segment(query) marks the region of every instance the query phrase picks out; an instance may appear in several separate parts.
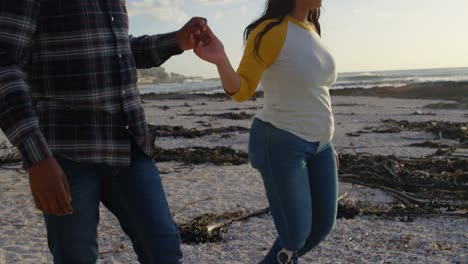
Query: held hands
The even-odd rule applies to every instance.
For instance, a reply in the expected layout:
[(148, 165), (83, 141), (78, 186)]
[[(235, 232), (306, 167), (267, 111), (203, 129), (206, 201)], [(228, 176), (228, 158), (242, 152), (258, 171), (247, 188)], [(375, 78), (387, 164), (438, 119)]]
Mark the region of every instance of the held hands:
[(41, 161), (29, 169), (29, 181), (32, 194), (36, 207), (46, 214), (60, 216), (72, 214), (73, 210), (71, 204), (70, 188), (66, 177), (62, 169), (53, 157)]
[(233, 68), (225, 52), (224, 47), (221, 41), (216, 37), (208, 25), (206, 29), (205, 33), (207, 37), (207, 40), (198, 42), (194, 49), (195, 54), (202, 59), (216, 65), (222, 84), (223, 88), (228, 95), (232, 95), (236, 94), (239, 90), (241, 85), (241, 80), (239, 76)]
[(177, 43), (182, 50), (186, 50), (193, 49), (197, 56), (206, 61), (219, 65), (226, 62), (227, 58), (225, 53), (223, 44), (221, 42), (214, 34), (211, 29), (207, 24), (207, 20), (205, 18), (197, 17), (192, 17), (176, 34)]
[(226, 54), (222, 43), (214, 34), (209, 26), (206, 26), (206, 30), (205, 33), (207, 37), (208, 41), (201, 41), (195, 46), (194, 51), (197, 56), (204, 60), (214, 64), (218, 66), (228, 63), (228, 59)]
[(193, 49), (200, 41), (205, 40), (206, 42), (206, 37), (205, 33), (206, 29), (207, 21), (205, 18), (197, 17), (193, 17), (181, 28), (176, 32), (176, 39), (180, 49), (185, 50)]

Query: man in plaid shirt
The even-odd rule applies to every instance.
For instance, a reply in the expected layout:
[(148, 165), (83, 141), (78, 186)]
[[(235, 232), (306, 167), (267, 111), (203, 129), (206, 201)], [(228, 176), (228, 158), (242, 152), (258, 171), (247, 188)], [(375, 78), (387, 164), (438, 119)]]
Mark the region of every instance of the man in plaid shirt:
[(49, 248), (56, 263), (95, 263), (98, 257), (97, 228), (99, 217), (99, 202), (103, 203), (118, 219), (124, 231), (131, 238), (140, 263), (179, 263), (182, 256), (180, 249), (180, 236), (170, 213), (157, 168), (153, 159), (154, 137), (149, 132), (136, 83), (137, 77), (136, 68), (146, 68), (158, 66), (174, 55), (193, 48), (204, 33), (206, 20), (194, 17), (178, 31), (161, 35), (134, 37), (128, 35), (128, 19), (124, 0), (1, 0), (0, 5), (0, 127), (9, 139), (18, 149), (28, 170), (32, 194), (37, 208), (43, 212), (47, 229)]

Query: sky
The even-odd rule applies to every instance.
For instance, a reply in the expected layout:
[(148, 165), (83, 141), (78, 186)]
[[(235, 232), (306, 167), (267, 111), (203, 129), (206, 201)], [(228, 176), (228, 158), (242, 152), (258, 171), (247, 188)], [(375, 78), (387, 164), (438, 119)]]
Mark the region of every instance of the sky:
[[(338, 72), (349, 72), (453, 67), (468, 67), (468, 0), (322, 0), (322, 38), (334, 56), (337, 64)], [(126, 0), (130, 23), (130, 34), (135, 36), (165, 33), (177, 30), (193, 16), (199, 16), (207, 18), (210, 27), (222, 42), (234, 68), (237, 68), (241, 58), (243, 49), (243, 31), (248, 24), (262, 14), (266, 0)], [(190, 76), (200, 76), (206, 78), (218, 78), (216, 67), (197, 58), (192, 51), (187, 51), (180, 55), (174, 56), (162, 65), (168, 71)]]

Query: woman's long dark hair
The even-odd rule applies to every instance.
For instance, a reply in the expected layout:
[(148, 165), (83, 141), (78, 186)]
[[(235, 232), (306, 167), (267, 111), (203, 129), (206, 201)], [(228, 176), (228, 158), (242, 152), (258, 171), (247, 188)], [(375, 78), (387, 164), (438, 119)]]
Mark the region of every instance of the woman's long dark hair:
[[(261, 40), (266, 33), (272, 28), (280, 24), (283, 20), (293, 9), (295, 4), (295, 0), (267, 0), (265, 10), (261, 17), (254, 21), (245, 28), (244, 33), (244, 41), (246, 41), (251, 32), (260, 24), (264, 21), (268, 19), (276, 19), (276, 20), (268, 24), (263, 31), (259, 33), (256, 37), (255, 42), (255, 52), (257, 56), (261, 59), (258, 51)], [(308, 16), (308, 21), (314, 25), (317, 30), (319, 35), (321, 35), (321, 29), (319, 21), (320, 13), (320, 9), (310, 10)]]

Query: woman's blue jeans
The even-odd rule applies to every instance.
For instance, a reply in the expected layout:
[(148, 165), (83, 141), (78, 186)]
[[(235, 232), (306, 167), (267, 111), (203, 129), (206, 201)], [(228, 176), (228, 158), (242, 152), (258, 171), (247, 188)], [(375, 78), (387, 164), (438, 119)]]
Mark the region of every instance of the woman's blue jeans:
[(68, 180), (71, 188), (72, 204), (74, 211), (73, 215), (60, 217), (45, 215), (49, 247), (54, 259), (54, 263), (74, 264), (75, 263), (86, 264), (96, 263), (98, 256), (97, 229), (99, 218), (99, 205), (101, 201), (117, 218), (123, 230), (130, 238), (140, 263), (179, 263), (182, 257), (179, 232), (170, 213), (158, 170), (153, 159), (148, 157), (133, 143), (131, 163), (129, 167), (119, 169), (103, 165), (78, 163), (59, 156), (56, 157)]
[(316, 246), (328, 235), (335, 225), (337, 206), (337, 188), (338, 178), (335, 153), (331, 142), (324, 143), (314, 142), (309, 142), (289, 132), (275, 127), (269, 123), (255, 118), (251, 128), (249, 144), (249, 156), (251, 164), (261, 173), (274, 222), (278, 233), (278, 237), (262, 263), (278, 263), (277, 258), (278, 252), (283, 249), (293, 252), (299, 256), (305, 254)]

